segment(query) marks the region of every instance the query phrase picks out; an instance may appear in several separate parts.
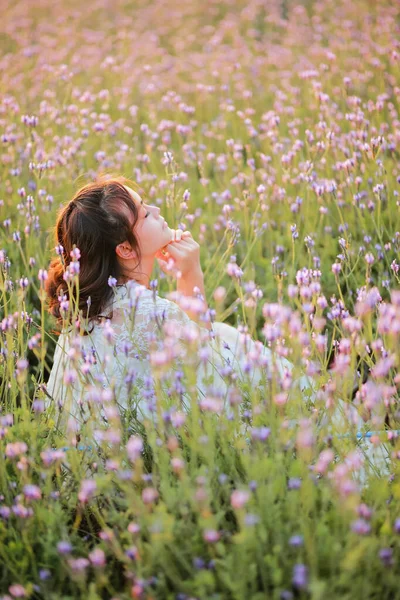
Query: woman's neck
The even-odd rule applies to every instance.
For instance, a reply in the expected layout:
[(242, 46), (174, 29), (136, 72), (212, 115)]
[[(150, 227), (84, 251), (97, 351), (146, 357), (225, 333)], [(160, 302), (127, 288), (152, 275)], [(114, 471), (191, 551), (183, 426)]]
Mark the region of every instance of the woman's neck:
[(131, 272), (127, 272), (126, 275), (122, 275), (117, 281), (117, 285), (121, 285), (128, 282), (128, 281), (133, 280), (149, 289), (150, 288), (151, 274), (153, 269), (154, 263), (154, 257), (145, 257), (137, 267)]

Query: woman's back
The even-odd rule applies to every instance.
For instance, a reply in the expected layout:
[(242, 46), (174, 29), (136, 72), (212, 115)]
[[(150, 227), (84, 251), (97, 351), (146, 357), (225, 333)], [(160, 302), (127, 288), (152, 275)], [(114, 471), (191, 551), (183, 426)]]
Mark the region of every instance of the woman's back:
[[(71, 327), (60, 334), (54, 357), (53, 367), (47, 385), (47, 390), (57, 407), (63, 409), (65, 420), (70, 413), (79, 423), (89, 416), (89, 403), (94, 409), (98, 407), (97, 417), (104, 418), (103, 404), (114, 396), (120, 408), (126, 409), (134, 386), (141, 392), (138, 404), (139, 416), (150, 416), (155, 411), (155, 397), (154, 380), (159, 380), (161, 385), (167, 392), (171, 385), (178, 391), (179, 370), (183, 360), (187, 365), (190, 358), (188, 350), (192, 348), (192, 370), (199, 370), (199, 354), (206, 358), (205, 362), (216, 367), (223, 365), (223, 357), (218, 355), (212, 333), (196, 324), (176, 303), (162, 297), (131, 279), (127, 284), (116, 286), (113, 300), (107, 305), (100, 320), (90, 320), (86, 329), (87, 335), (81, 335)], [(220, 393), (227, 391), (223, 379), (215, 373)], [(196, 381), (200, 386), (205, 373), (203, 366)], [(206, 356), (206, 348), (213, 354), (213, 360)]]

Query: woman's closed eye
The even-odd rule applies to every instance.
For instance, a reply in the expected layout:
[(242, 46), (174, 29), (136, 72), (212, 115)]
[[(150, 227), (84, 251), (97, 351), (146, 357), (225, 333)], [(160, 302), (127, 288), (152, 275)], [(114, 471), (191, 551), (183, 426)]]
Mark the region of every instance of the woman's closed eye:
[(146, 218), (150, 215), (150, 211), (147, 211), (147, 212), (144, 218)]

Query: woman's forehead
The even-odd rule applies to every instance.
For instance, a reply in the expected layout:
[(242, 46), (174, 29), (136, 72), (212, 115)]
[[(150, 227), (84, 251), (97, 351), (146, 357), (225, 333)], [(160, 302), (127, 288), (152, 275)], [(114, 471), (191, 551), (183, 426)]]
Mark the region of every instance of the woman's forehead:
[(135, 200), (136, 204), (141, 204), (142, 200), (139, 194), (134, 190), (128, 186), (124, 186)]

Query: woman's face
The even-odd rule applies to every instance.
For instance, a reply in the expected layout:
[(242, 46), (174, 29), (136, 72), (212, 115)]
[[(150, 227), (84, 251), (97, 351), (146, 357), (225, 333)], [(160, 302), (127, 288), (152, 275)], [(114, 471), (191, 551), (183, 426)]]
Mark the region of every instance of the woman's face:
[(139, 214), (138, 219), (136, 223), (134, 232), (139, 242), (140, 249), (142, 254), (142, 258), (149, 257), (154, 257), (156, 253), (169, 243), (172, 239), (173, 235), (164, 218), (160, 216), (160, 209), (155, 206), (146, 204), (137, 192), (128, 186), (125, 186), (134, 200), (138, 208)]

